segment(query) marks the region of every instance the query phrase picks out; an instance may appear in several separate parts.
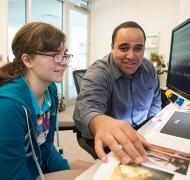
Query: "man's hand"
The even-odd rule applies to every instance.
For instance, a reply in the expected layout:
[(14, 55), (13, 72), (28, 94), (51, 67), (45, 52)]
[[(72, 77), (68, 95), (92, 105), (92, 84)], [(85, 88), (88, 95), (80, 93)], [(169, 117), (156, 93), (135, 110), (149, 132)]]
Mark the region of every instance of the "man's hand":
[(117, 120), (105, 115), (98, 115), (91, 120), (89, 125), (91, 130), (95, 137), (95, 150), (98, 156), (101, 161), (105, 162), (107, 161), (107, 157), (105, 153), (103, 147), (108, 146), (113, 153), (117, 156), (120, 161), (126, 164), (133, 162), (137, 164), (138, 164), (142, 162), (146, 159), (146, 152), (144, 148), (145, 147), (151, 146), (150, 145), (142, 136), (131, 127), (128, 123), (121, 120)]

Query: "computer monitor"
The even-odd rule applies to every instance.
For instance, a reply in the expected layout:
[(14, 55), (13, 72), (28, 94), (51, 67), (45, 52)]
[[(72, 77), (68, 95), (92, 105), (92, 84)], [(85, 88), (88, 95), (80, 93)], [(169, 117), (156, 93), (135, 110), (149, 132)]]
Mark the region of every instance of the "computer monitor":
[(172, 30), (172, 34), (170, 52), (169, 65), (168, 70), (167, 81), (166, 85), (167, 87), (183, 97), (189, 100), (190, 100), (190, 18), (185, 21)]

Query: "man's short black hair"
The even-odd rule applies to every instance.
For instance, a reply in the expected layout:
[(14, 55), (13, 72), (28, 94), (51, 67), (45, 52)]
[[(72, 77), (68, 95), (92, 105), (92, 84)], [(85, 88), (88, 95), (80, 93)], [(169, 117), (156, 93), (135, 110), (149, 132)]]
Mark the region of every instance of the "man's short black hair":
[(114, 30), (112, 36), (112, 47), (114, 45), (116, 36), (118, 31), (123, 28), (138, 28), (142, 31), (144, 36), (144, 40), (146, 41), (146, 36), (144, 31), (142, 27), (137, 23), (133, 21), (129, 21), (125, 22), (117, 26)]

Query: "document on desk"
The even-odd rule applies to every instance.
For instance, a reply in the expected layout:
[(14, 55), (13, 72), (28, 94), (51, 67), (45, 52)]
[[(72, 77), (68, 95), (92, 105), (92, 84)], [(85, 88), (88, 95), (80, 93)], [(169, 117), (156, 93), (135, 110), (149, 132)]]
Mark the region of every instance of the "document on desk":
[[(145, 180), (146, 179), (169, 180), (190, 180), (190, 140), (180, 137), (173, 136), (168, 134), (158, 132), (167, 125), (167, 121), (172, 118), (172, 115), (176, 116), (175, 112), (178, 112), (178, 111), (171, 111), (167, 114), (165, 114), (156, 116), (148, 126), (146, 126), (146, 130), (149, 129), (149, 131), (143, 131), (147, 133), (143, 133), (146, 139), (152, 144), (151, 148), (147, 149), (148, 159), (140, 165), (131, 164), (127, 165), (123, 165), (111, 152), (108, 156), (108, 162), (105, 164), (101, 164), (96, 173), (93, 180), (122, 180), (126, 179), (131, 180), (136, 178)], [(177, 113), (177, 115), (181, 117), (181, 113)], [(151, 129), (149, 126), (155, 127)], [(179, 110), (180, 112), (186, 112), (184, 111)]]
[(186, 180), (190, 179), (190, 154), (180, 151), (174, 150), (170, 148), (167, 148), (152, 144), (151, 148), (147, 149), (147, 152), (148, 156), (147, 160), (140, 165), (131, 164), (127, 165), (125, 165), (119, 162), (119, 161), (112, 153), (108, 155), (108, 162), (105, 164), (100, 165), (100, 166), (95, 175), (93, 179), (94, 180), (126, 180), (124, 179), (131, 180), (138, 179), (138, 180), (142, 179), (144, 180), (148, 179), (165, 180)]

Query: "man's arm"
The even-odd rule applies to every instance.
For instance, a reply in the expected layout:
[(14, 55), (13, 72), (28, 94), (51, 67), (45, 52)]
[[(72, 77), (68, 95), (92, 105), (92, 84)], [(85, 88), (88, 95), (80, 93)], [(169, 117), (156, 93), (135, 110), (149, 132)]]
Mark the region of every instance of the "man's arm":
[(87, 138), (92, 139), (93, 137), (89, 128), (89, 123), (92, 118), (96, 116), (101, 114), (105, 114), (107, 110), (107, 103), (110, 98), (111, 91), (110, 78), (105, 71), (95, 67), (90, 67), (90, 68), (86, 73), (81, 83), (81, 91), (76, 101), (74, 113), (73, 118), (75, 122), (76, 126), (77, 129), (81, 131), (82, 136)]
[(146, 155), (144, 148), (148, 143), (134, 130), (130, 126), (128, 123), (121, 120), (117, 120), (105, 115), (108, 107), (108, 101), (111, 95), (111, 75), (106, 74), (106, 70), (95, 69), (91, 69), (86, 73), (82, 82), (81, 90), (80, 94), (77, 99), (73, 118), (74, 118), (76, 124), (76, 128), (80, 130), (83, 137), (91, 138), (95, 138), (95, 149), (98, 156), (102, 161), (106, 161), (106, 156), (103, 147), (108, 146), (122, 162), (127, 163), (131, 161), (138, 163), (145, 159)]
[(101, 161), (106, 162), (107, 158), (103, 148), (107, 145), (113, 153), (117, 156), (120, 161), (127, 164), (130, 162), (140, 163), (144, 160), (146, 159), (146, 152), (144, 148), (144, 146), (150, 146), (150, 144), (128, 124), (128, 123), (121, 120), (117, 120), (105, 115), (98, 115), (91, 120), (89, 126), (93, 135), (95, 138), (95, 149), (98, 156)]

